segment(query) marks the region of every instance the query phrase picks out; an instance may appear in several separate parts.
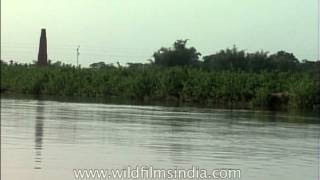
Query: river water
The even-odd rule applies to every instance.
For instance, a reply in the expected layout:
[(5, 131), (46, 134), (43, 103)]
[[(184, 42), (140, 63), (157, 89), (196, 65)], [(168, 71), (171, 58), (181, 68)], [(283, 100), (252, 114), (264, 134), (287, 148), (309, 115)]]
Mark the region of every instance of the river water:
[(250, 180), (307, 180), (317, 179), (319, 171), (319, 141), (320, 125), (318, 116), (308, 114), (290, 115), (286, 113), (262, 111), (230, 110), (208, 109), (201, 108), (148, 106), (83, 103), (14, 99), (1, 99), (1, 180), (66, 180), (75, 179), (73, 169), (113, 169), (140, 166), (144, 166), (162, 169), (189, 169), (193, 166), (208, 170), (215, 169), (241, 169), (241, 179)]

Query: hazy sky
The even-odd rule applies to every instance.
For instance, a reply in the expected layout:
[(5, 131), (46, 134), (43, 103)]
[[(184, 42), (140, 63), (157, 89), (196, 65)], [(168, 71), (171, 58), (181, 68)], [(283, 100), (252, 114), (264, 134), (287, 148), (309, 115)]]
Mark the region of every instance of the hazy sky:
[(62, 61), (68, 63), (76, 63), (76, 47), (80, 44), (80, 63), (86, 66), (92, 62), (103, 61), (107, 63), (145, 62), (161, 46), (170, 47), (176, 39), (190, 38), (189, 45), (196, 47), (204, 56), (235, 45), (240, 48), (252, 52), (263, 49), (272, 53), (282, 49), (293, 53), (300, 59), (316, 60), (317, 53), (318, 0), (27, 0), (1, 0), (1, 59), (8, 60), (12, 59), (21, 62), (31, 62), (37, 58), (39, 40), (41, 28), (47, 28), (48, 48), (48, 55), (49, 59)]

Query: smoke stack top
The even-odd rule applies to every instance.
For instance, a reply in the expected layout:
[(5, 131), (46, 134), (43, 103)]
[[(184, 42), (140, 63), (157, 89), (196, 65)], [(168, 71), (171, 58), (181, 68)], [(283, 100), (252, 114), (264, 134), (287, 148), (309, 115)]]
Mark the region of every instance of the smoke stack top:
[(41, 36), (46, 36), (46, 30), (47, 29), (43, 28), (41, 30)]

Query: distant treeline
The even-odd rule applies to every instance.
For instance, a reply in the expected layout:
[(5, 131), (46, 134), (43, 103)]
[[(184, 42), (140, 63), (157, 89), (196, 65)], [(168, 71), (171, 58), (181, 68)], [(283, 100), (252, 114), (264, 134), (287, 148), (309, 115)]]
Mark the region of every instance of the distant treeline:
[(91, 64), (89, 68), (82, 68), (59, 63), (51, 63), (45, 67), (40, 67), (30, 64), (8, 64), (1, 61), (1, 92), (37, 95), (71, 96), (92, 97), (118, 97), (142, 100), (173, 101), (199, 103), (207, 106), (221, 104), (229, 106), (234, 105), (253, 108), (262, 107), (266, 108), (297, 109), (312, 109), (318, 103), (319, 89), (317, 69), (319, 64), (306, 61), (300, 62), (292, 54), (282, 51), (269, 56), (264, 52), (246, 53), (235, 48), (224, 50), (212, 55), (206, 56), (200, 61), (200, 55), (194, 47), (186, 48), (186, 41), (179, 40), (175, 42), (173, 48), (162, 48), (154, 54), (150, 63), (143, 64), (135, 63), (128, 63), (128, 66), (116, 66), (102, 62)]
[[(200, 60), (201, 53), (200, 53), (193, 47), (187, 48), (186, 46), (187, 40), (179, 40), (174, 43), (173, 48), (165, 48), (163, 47), (153, 54), (153, 59), (148, 60), (151, 62), (146, 64), (138, 63), (128, 63), (129, 66), (133, 67), (153, 65), (157, 65), (163, 67), (184, 66), (188, 66), (202, 68), (208, 70), (223, 71), (221, 70), (235, 71), (255, 72), (268, 71), (279, 71), (284, 72), (293, 71), (314, 72), (316, 67), (316, 62), (314, 61), (302, 60), (301, 62), (291, 53), (280, 51), (274, 54), (268, 55), (268, 52), (260, 51), (253, 53), (247, 53), (242, 50), (238, 50), (235, 46), (231, 49), (222, 50), (217, 53), (211, 55), (205, 56)], [(98, 62), (90, 65), (90, 67), (99, 68), (109, 66), (114, 66), (111, 64), (105, 64), (105, 62)]]

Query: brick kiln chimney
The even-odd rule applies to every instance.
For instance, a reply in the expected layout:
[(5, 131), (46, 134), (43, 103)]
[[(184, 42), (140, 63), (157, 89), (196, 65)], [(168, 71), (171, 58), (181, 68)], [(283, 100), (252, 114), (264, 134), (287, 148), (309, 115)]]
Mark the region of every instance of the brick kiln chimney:
[(48, 64), (47, 59), (47, 42), (46, 33), (46, 29), (41, 29), (41, 35), (40, 39), (39, 48), (38, 58), (37, 65), (44, 66), (46, 66)]

